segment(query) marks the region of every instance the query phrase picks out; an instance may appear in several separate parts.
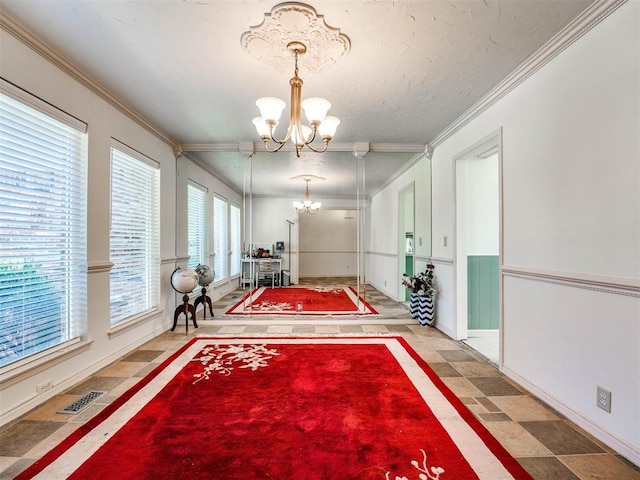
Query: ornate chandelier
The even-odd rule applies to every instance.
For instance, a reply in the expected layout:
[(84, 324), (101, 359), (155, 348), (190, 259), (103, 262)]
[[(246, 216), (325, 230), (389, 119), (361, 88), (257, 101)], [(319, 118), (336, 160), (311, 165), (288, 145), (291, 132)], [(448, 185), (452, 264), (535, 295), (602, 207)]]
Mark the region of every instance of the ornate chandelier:
[(304, 199), (304, 201), (297, 201), (292, 203), (298, 214), (308, 214), (312, 215), (318, 213), (321, 206), (321, 202), (314, 202), (310, 200), (310, 193), (308, 188), (308, 184), (311, 179), (309, 178), (304, 178), (306, 185)]
[[(325, 152), (340, 122), (339, 118), (326, 115), (331, 106), (330, 102), (321, 98), (309, 98), (302, 101), (302, 89), (303, 81), (298, 75), (298, 56), (306, 53), (306, 46), (302, 42), (292, 41), (287, 44), (287, 49), (293, 53), (295, 65), (294, 74), (290, 81), (291, 90), (290, 101), (290, 116), (288, 129), (284, 137), (280, 140), (274, 136), (274, 132), (286, 103), (280, 99), (272, 97), (264, 97), (257, 100), (256, 104), (260, 111), (261, 116), (253, 118), (253, 123), (262, 139), (268, 152), (278, 152), (290, 138), (294, 144), (297, 158), (305, 146), (314, 152), (319, 153)], [(319, 134), (325, 146), (317, 148), (311, 145)], [(303, 109), (310, 126), (301, 124), (301, 108)], [(269, 145), (272, 140), (275, 144), (275, 148), (271, 149)]]

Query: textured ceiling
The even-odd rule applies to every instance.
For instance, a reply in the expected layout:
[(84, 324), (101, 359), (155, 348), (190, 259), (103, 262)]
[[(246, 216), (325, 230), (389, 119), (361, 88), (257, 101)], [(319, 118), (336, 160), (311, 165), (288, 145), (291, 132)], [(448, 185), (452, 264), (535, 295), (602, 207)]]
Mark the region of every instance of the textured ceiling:
[[(289, 152), (255, 155), (253, 189), (256, 195), (301, 196), (305, 183), (289, 179), (300, 174), (320, 175), (328, 180), (310, 185), (312, 197), (348, 197), (354, 195), (356, 160), (347, 147), (358, 142), (382, 145), (387, 153), (370, 153), (365, 157), (368, 194), (373, 191), (442, 131), (587, 7), (591, 0), (379, 1), (307, 1), (328, 25), (350, 37), (350, 50), (344, 58), (304, 78), (303, 97), (322, 96), (333, 103), (330, 112), (342, 121), (332, 143), (340, 151), (306, 155), (298, 160)], [(242, 48), (241, 37), (250, 27), (260, 25), (277, 2), (184, 0), (141, 1), (85, 0), (0, 0), (1, 4), (121, 98), (169, 137), (185, 145), (187, 153), (212, 167), (242, 191), (244, 155), (236, 148), (240, 142), (261, 142), (250, 120), (258, 114), (254, 101), (261, 96), (277, 96), (288, 102), (291, 71), (283, 73), (255, 59)]]

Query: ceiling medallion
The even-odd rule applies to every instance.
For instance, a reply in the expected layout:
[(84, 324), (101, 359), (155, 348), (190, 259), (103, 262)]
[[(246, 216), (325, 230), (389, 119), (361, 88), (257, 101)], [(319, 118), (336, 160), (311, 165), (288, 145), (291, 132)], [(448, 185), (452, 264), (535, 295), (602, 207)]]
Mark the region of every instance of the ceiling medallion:
[(318, 15), (313, 7), (300, 3), (288, 2), (274, 6), (270, 13), (266, 14), (262, 24), (252, 27), (242, 35), (241, 42), (243, 49), (257, 61), (270, 65), (278, 72), (285, 73), (291, 68), (291, 59), (290, 52), (283, 47), (294, 41), (303, 43), (307, 48), (305, 63), (300, 66), (301, 75), (315, 74), (327, 65), (335, 63), (350, 51), (350, 39), (338, 29), (329, 26), (325, 23), (323, 15)]

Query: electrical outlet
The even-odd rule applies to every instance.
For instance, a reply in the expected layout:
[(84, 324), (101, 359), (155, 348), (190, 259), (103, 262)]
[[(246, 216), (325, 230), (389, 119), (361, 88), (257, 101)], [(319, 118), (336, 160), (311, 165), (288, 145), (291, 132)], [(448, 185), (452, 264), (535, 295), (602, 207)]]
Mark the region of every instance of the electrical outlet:
[(49, 390), (53, 388), (53, 384), (52, 380), (48, 380), (46, 381), (41, 383), (36, 386), (36, 392), (39, 394)]
[(611, 392), (601, 386), (597, 386), (597, 406), (602, 409), (611, 414)]
[(445, 246), (445, 248), (448, 244), (448, 238), (449, 237), (445, 236), (443, 238), (443, 246)]

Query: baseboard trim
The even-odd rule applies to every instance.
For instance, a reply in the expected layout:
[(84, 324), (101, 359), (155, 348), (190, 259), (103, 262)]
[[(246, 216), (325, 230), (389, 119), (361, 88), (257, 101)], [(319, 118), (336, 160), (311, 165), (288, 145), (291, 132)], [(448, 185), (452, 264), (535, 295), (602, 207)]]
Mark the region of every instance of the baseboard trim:
[(468, 329), (467, 334), (467, 338), (495, 337), (499, 337), (499, 329)]
[(640, 448), (636, 447), (625, 440), (620, 438), (601, 425), (594, 422), (564, 402), (553, 395), (539, 388), (529, 380), (503, 364), (501, 371), (507, 376), (529, 391), (533, 395), (563, 415), (578, 426), (604, 443), (625, 458), (636, 465), (640, 467)]

